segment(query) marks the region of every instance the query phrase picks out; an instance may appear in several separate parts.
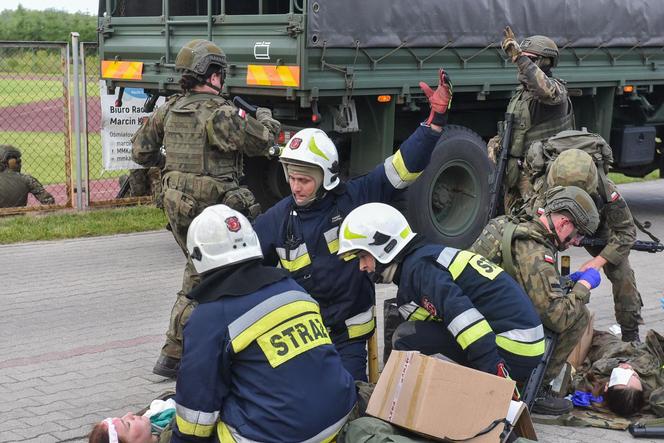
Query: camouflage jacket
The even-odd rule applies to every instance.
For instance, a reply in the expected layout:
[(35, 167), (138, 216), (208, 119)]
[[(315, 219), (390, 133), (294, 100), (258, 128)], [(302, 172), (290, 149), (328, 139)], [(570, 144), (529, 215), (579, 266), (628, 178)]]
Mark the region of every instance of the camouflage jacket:
[[(240, 110), (227, 100), (220, 106), (218, 96), (210, 94), (210, 99), (204, 106), (217, 108), (210, 113), (205, 123), (205, 138), (211, 151), (222, 153), (236, 152), (250, 156), (267, 156), (269, 147), (274, 145), (274, 141), (278, 134), (271, 133), (267, 127), (245, 112)], [(182, 100), (187, 100), (193, 95), (192, 93), (173, 95), (166, 103), (158, 108), (151, 116), (144, 120), (143, 124), (132, 138), (132, 159), (137, 163), (145, 167), (156, 166), (162, 168), (165, 163), (165, 158), (161, 152), (165, 131), (170, 111)], [(164, 147), (168, 156), (168, 145)], [(240, 170), (237, 175), (242, 175)]]
[(55, 204), (54, 198), (43, 186), (37, 179), (29, 175), (7, 169), (0, 172), (0, 207), (9, 207), (26, 206), (28, 193), (33, 194), (38, 201), (43, 204)]
[(518, 69), (518, 82), (522, 85), (536, 97), (540, 103), (547, 105), (557, 105), (566, 102), (568, 97), (568, 93), (566, 87), (563, 82), (558, 79), (548, 76), (533, 62), (527, 56), (523, 55), (518, 57), (516, 62)]
[[(614, 183), (609, 180), (607, 184), (607, 196), (609, 202), (599, 202), (598, 207), (600, 218), (600, 224), (594, 237), (608, 241), (606, 245), (597, 253), (611, 264), (616, 265), (627, 258), (636, 238), (636, 229), (631, 212), (626, 202), (619, 193)], [(543, 196), (547, 188), (544, 180), (540, 180), (535, 186), (537, 194), (533, 203), (528, 205), (533, 215), (543, 206)], [(601, 201), (599, 195), (594, 195), (594, 201)]]
[(639, 375), (644, 389), (645, 398), (649, 400), (652, 412), (659, 416), (664, 416), (664, 370), (661, 366), (664, 362), (664, 338), (654, 330), (649, 330), (644, 343), (638, 344), (622, 342), (620, 338), (604, 331), (594, 330), (591, 347), (585, 362), (578, 370), (572, 385), (574, 390), (592, 391), (596, 382), (603, 384), (609, 381), (612, 370), (622, 362), (628, 362)]
[[(516, 273), (515, 278), (528, 294), (541, 318), (543, 325), (555, 332), (564, 331), (577, 321), (578, 317), (583, 313), (582, 307), (589, 301), (590, 291), (580, 283), (576, 283), (568, 293), (561, 285), (556, 256), (558, 251), (550, 239), (547, 228), (536, 220), (523, 220), (514, 219), (518, 223), (512, 239), (511, 249)], [(510, 218), (503, 216), (490, 220), (470, 249), (499, 265), (503, 266), (502, 248), (502, 239), (505, 227)]]

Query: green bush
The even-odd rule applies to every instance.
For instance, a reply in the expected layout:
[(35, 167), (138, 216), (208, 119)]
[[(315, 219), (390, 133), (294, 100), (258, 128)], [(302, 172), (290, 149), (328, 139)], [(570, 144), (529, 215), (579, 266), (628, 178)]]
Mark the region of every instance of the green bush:
[(69, 13), (53, 9), (42, 11), (26, 9), (19, 5), (16, 10), (5, 10), (0, 13), (0, 40), (21, 41), (69, 41), (71, 31), (79, 32), (81, 41), (97, 41), (97, 17), (81, 13)]

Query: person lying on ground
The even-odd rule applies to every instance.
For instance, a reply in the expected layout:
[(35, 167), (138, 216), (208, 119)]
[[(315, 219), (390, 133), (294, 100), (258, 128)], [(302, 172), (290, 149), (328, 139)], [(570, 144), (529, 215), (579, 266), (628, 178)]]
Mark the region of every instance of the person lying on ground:
[(642, 411), (651, 413), (664, 418), (664, 373), (662, 369), (664, 362), (664, 337), (652, 329), (647, 331), (645, 343), (625, 342), (608, 332), (594, 330), (591, 347), (586, 360), (575, 376), (572, 385), (573, 391), (585, 391), (597, 396), (602, 395), (607, 408), (620, 416), (628, 417)]

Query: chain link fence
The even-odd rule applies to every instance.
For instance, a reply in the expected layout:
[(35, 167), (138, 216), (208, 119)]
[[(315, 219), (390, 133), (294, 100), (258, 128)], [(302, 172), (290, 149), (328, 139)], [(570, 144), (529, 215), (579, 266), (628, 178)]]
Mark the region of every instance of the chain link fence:
[[(12, 174), (5, 168), (0, 174), (0, 216), (30, 211), (69, 208), (76, 206), (76, 161), (75, 106), (77, 99), (80, 105), (82, 209), (88, 206), (116, 206), (151, 201), (151, 196), (133, 197), (131, 189), (120, 198), (119, 193), (124, 178), (129, 175), (130, 170), (105, 170), (103, 160), (101, 131), (102, 115), (100, 92), (99, 60), (96, 43), (80, 43), (77, 48), (80, 62), (79, 97), (75, 93), (71, 44), (56, 42), (0, 42), (0, 145), (11, 145), (21, 152), (22, 167), (20, 172), (35, 178), (54, 199), (54, 204), (42, 193), (36, 192), (37, 197), (28, 192), (37, 189), (34, 181)], [(0, 170), (2, 166), (2, 148), (0, 148)], [(30, 190), (23, 182), (32, 184)]]
[[(72, 207), (73, 194), (70, 155), (70, 129), (68, 65), (69, 57), (69, 45), (65, 43), (0, 42), (0, 145), (9, 145), (19, 150), (21, 154), (20, 172), (23, 176), (12, 171), (19, 169), (16, 162), (12, 163), (12, 168), (7, 168), (7, 159), (0, 158), (1, 165), (0, 214), (7, 214), (39, 209), (48, 209)], [(43, 185), (48, 194), (52, 195), (54, 203), (43, 193), (36, 192), (41, 202), (30, 193), (25, 201), (26, 192), (38, 189), (34, 180), (26, 179), (27, 174)]]

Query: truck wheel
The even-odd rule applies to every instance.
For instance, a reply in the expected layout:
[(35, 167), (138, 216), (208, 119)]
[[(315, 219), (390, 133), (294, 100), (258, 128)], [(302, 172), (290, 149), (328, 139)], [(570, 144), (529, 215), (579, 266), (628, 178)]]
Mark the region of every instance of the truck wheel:
[(487, 220), (489, 192), (489, 182), (492, 177), (492, 168), (486, 152), (486, 144), (479, 135), (467, 128), (455, 125), (448, 125), (439, 139), (432, 155), (430, 163), (417, 180), (408, 190), (406, 215), (415, 232), (425, 235), (430, 241), (439, 242), (449, 246), (464, 248), (470, 246), (479, 235)]
[(245, 175), (243, 183), (249, 187), (260, 204), (263, 212), (290, 193), (288, 183), (286, 182), (281, 164), (277, 161), (254, 157), (245, 158)]

